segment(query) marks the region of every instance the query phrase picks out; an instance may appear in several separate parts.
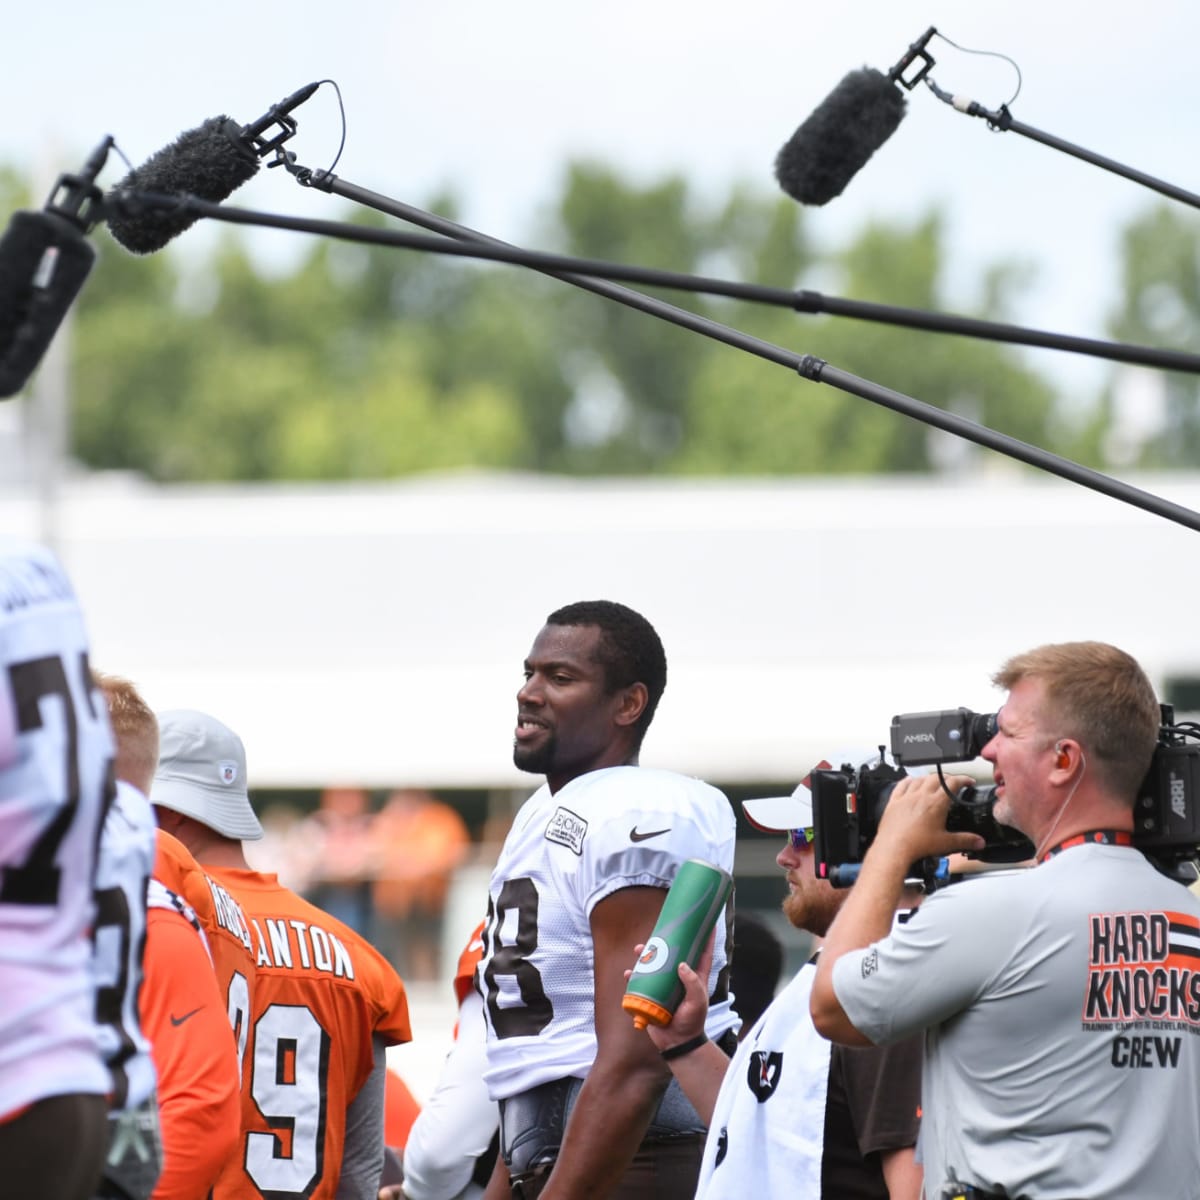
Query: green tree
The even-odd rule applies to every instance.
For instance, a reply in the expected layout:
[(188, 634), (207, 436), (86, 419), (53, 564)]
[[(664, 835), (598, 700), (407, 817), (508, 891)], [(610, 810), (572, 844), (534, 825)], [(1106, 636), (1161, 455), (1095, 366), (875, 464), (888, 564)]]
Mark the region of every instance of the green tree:
[[(689, 438), (695, 387), (719, 344), (668, 322), (589, 294), (566, 292), (555, 311), (565, 344), (575, 347), (571, 359), (576, 391), (561, 430), (560, 469), (581, 472), (641, 472), (669, 464)], [(795, 274), (810, 259), (802, 238), (799, 210), (789, 201), (762, 198), (741, 186), (716, 211), (706, 211), (693, 199), (682, 179), (673, 176), (644, 187), (625, 182), (612, 168), (593, 163), (576, 163), (569, 170), (549, 239), (571, 254), (690, 273), (736, 276), (755, 283), (773, 283)], [(720, 320), (730, 306), (696, 294), (641, 288), (681, 308)]]
[[(815, 385), (780, 367), (733, 352), (711, 358), (696, 386), (690, 435), (672, 465), (678, 470), (693, 473), (733, 472), (781, 474), (928, 470), (935, 464), (929, 426), (827, 385)], [(731, 313), (732, 323), (776, 344), (801, 349), (859, 377), (1044, 447), (1053, 442), (1053, 390), (1009, 347), (968, 338), (918, 331), (846, 317), (799, 317), (787, 310), (754, 313), (741, 306)], [(940, 219), (930, 215), (909, 228), (870, 224), (829, 264), (839, 281), (839, 293), (857, 299), (934, 311), (945, 311), (940, 285), (942, 257)], [(974, 315), (995, 318), (1008, 292), (1002, 280), (995, 278), (986, 294), (987, 309)]]
[[(77, 305), (74, 345), (74, 453), (92, 467), (135, 469), (160, 480), (392, 477), (423, 470), (470, 466), (577, 473), (925, 470), (938, 460), (926, 427), (703, 336), (528, 270), (324, 238), (301, 241), (290, 267), (268, 269), (251, 255), (248, 233), (227, 229), (199, 262), (182, 240), (148, 259), (128, 256), (98, 231), (99, 261)], [(819, 273), (846, 295), (929, 309), (942, 308), (942, 226), (935, 215), (907, 227), (869, 225), (842, 252), (816, 251), (806, 237), (803, 210), (782, 197), (742, 185), (715, 202), (701, 202), (677, 176), (635, 184), (603, 164), (579, 163), (567, 170), (560, 195), (526, 244), (586, 256), (791, 288)], [(1057, 437), (1052, 390), (1011, 347), (681, 292), (662, 292), (663, 299), (766, 340), (819, 355), (836, 366), (1042, 445)], [(1021, 284), (1018, 267), (999, 263), (983, 281), (978, 315), (999, 317)], [(343, 218), (364, 225), (391, 225), (394, 219), (356, 206)], [(454, 216), (455, 197), (435, 197), (429, 208)], [(0, 188), (19, 191), (19, 180), (0, 176)]]
[[(172, 253), (134, 260), (109, 245), (80, 306), (75, 452), (92, 465), (138, 469), (159, 480), (386, 477), (423, 470), (474, 465), (512, 468), (533, 460), (514, 383), (522, 377), (503, 362), (541, 362), (513, 332), (513, 321), (485, 335), (493, 352), (474, 372), (447, 367), (460, 337), (485, 334), (487, 315), (470, 312), (480, 301), (479, 290), (460, 264), (383, 248), (316, 240), (290, 272), (272, 274), (255, 267), (241, 234), (227, 233), (207, 266), (186, 280)], [(206, 305), (188, 301), (188, 290), (211, 297)], [(359, 213), (354, 220), (380, 224), (379, 214)]]
[[(1200, 353), (1200, 218), (1162, 203), (1132, 221), (1121, 234), (1122, 304), (1109, 323), (1112, 336), (1125, 341), (1164, 346)], [(1160, 372), (1157, 380), (1162, 396), (1161, 426), (1155, 431), (1147, 428), (1143, 445), (1126, 448), (1136, 464), (1145, 467), (1194, 467), (1200, 460), (1200, 378), (1180, 372)], [(1103, 435), (1112, 420), (1117, 399), (1113, 385), (1105, 392), (1093, 431), (1102, 447), (1106, 445)]]

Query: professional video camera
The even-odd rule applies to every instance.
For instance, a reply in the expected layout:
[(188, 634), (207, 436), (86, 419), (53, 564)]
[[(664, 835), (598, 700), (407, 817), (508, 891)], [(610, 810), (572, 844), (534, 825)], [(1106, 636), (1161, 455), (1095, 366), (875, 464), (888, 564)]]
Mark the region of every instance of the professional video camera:
[[(944, 764), (974, 760), (996, 732), (996, 713), (982, 714), (962, 708), (894, 716), (891, 731), (892, 766), (881, 749), (878, 761), (813, 771), (810, 776), (814, 816), (814, 848), (817, 873), (839, 886), (849, 885), (877, 832), (879, 821), (896, 782), (912, 767)], [(1195, 722), (1175, 724), (1173, 706), (1163, 705), (1158, 744), (1135, 803), (1133, 843), (1168, 873), (1195, 878), (1182, 867), (1200, 853), (1200, 728)], [(946, 827), (951, 832), (975, 832), (985, 839), (985, 847), (971, 856), (992, 863), (1021, 861), (1032, 856), (1035, 848), (1019, 830), (998, 823), (993, 816), (994, 786), (964, 787), (951, 802)], [(931, 887), (936, 885), (936, 861), (914, 864), (914, 872)]]

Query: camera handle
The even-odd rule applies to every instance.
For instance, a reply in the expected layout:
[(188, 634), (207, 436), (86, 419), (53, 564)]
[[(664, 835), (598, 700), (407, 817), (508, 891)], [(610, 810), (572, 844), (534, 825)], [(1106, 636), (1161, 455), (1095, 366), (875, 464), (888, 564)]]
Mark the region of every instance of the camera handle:
[[(950, 882), (949, 860), (945, 857), (928, 856), (919, 860), (911, 866), (906, 874), (905, 883), (917, 882), (925, 893), (929, 894)], [(852, 886), (857, 880), (861, 871), (862, 862), (838, 864), (830, 868), (828, 879), (834, 888), (846, 888)]]

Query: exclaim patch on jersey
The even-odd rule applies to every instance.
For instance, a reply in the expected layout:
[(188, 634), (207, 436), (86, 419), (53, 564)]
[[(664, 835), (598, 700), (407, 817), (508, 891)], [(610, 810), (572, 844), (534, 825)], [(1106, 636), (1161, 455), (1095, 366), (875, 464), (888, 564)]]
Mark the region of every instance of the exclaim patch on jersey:
[(560, 805), (549, 820), (545, 834), (546, 840), (568, 847), (577, 855), (582, 855), (583, 842), (588, 828), (588, 822), (577, 814)]

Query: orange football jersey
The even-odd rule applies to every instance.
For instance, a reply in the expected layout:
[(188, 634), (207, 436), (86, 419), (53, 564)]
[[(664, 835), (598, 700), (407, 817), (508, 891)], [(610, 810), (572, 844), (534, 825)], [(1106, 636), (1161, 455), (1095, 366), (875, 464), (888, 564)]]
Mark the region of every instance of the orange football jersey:
[(250, 924), (255, 956), (253, 1006), (242, 1076), (243, 1137), (240, 1156), (222, 1176), (214, 1192), (215, 1200), (257, 1200), (261, 1197), (330, 1200), (336, 1192), (343, 1154), (347, 1110), (374, 1067), (373, 1037), (392, 1045), (412, 1039), (404, 985), (388, 961), (361, 936), (280, 884), (274, 874), (209, 866), (206, 872), (239, 902)]
[(139, 996), (140, 1024), (150, 1043), (158, 1077), (157, 1096), (164, 1164), (151, 1200), (189, 1200), (206, 1195), (238, 1145), (240, 1133), (240, 1081), (234, 1041), (200, 924), (191, 909), (174, 894), (152, 883), (147, 918), (143, 984)]
[(169, 890), (182, 897), (194, 910), (207, 937), (219, 989), (235, 1039), (240, 1070), (246, 1047), (255, 970), (253, 949), (248, 921), (237, 902), (197, 862), (185, 846), (169, 833), (159, 829), (157, 833), (156, 857), (152, 876)]

